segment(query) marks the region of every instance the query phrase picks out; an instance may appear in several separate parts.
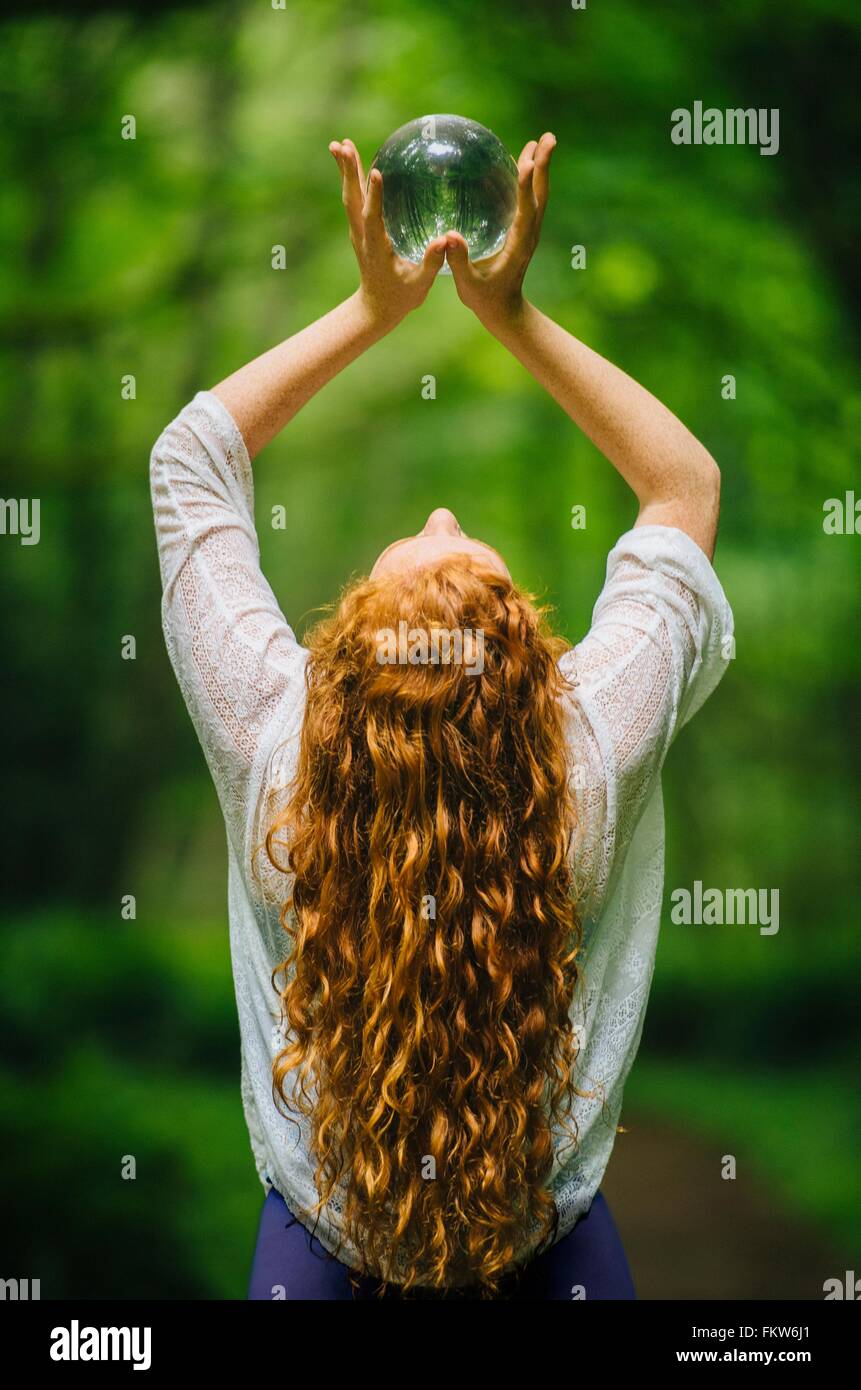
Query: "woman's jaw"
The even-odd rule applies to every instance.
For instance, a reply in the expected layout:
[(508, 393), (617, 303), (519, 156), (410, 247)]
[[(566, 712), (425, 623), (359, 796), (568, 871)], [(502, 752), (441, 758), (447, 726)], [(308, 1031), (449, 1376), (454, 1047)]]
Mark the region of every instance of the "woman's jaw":
[(438, 562), (444, 558), (456, 554), (461, 554), (482, 560), (507, 578), (511, 577), (506, 565), (497, 551), (488, 545), (465, 534), (453, 513), (445, 508), (438, 508), (431, 512), (422, 530), (415, 535), (393, 542), (378, 557), (371, 571), (371, 578), (393, 575)]

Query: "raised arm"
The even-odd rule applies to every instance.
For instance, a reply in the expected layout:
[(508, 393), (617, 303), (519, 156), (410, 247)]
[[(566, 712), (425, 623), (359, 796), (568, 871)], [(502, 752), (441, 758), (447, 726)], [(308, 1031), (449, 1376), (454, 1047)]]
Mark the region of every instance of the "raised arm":
[(548, 193), (549, 164), (556, 138), (549, 133), (525, 146), (519, 160), (519, 197), (515, 221), (502, 252), (484, 262), (470, 263), (465, 242), (454, 232), (447, 236), (447, 254), (461, 299), (490, 331), (515, 355), (617, 469), (635, 493), (640, 505), (636, 525), (657, 524), (676, 527), (692, 537), (711, 560), (714, 553), (719, 512), (720, 472), (712, 456), (670, 411), (633, 379), (562, 328), (523, 297), (521, 284), (538, 239)]
[(366, 188), (355, 146), (346, 143), (330, 146), (341, 170), (343, 196), (360, 270), (360, 286), (354, 295), (315, 323), (234, 373), (211, 391), (200, 391), (162, 431), (151, 452), (151, 489), (162, 582), (162, 622), (169, 656), (215, 781), (231, 840), (240, 856), (244, 854), (251, 771), (273, 728), (289, 732), (292, 711), (301, 708), (305, 655), (262, 572), (254, 515), (253, 457), (322, 386), (423, 299), (444, 257), (444, 238), (431, 245), (421, 266), (401, 261), (392, 250), (382, 222), (379, 179)]
[(445, 236), (431, 241), (419, 266), (395, 254), (382, 219), (382, 177), (376, 169), (366, 181), (358, 151), (352, 141), (332, 142), (329, 147), (341, 171), (343, 200), (361, 276), (360, 287), (353, 295), (316, 322), (252, 361), (212, 388), (237, 423), (252, 459), (319, 389), (423, 301), (443, 261), (446, 245)]

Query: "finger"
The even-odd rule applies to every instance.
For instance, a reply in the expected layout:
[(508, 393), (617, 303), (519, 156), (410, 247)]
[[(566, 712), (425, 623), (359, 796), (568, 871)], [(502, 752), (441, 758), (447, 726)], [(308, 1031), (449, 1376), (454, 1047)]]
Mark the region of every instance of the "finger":
[(367, 234), (376, 237), (384, 238), (386, 234), (383, 218), (383, 179), (379, 169), (372, 169), (368, 181), (367, 192), (364, 204), (363, 215)]
[(539, 216), (542, 214), (546, 205), (549, 191), (549, 167), (552, 154), (556, 144), (556, 138), (552, 133), (546, 132), (541, 138), (537, 145), (534, 157), (533, 190)]
[(360, 176), (357, 150), (346, 141), (334, 142), (338, 152), (337, 156), (342, 173), (342, 196), (350, 220), (355, 229), (360, 229), (364, 198), (364, 191)]
[(341, 177), (342, 200), (351, 229), (351, 234), (361, 235), (361, 198), (357, 199), (351, 183), (348, 158), (342, 145), (338, 142), (332, 142), (329, 147), (337, 163)]
[(434, 279), (442, 265), (446, 254), (447, 246), (447, 239), (445, 235), (434, 238), (426, 247), (422, 262), (418, 268), (418, 278), (420, 283), (429, 283)]
[(518, 190), (515, 214), (505, 245), (506, 250), (516, 248), (529, 234), (533, 226), (537, 210), (533, 187), (534, 164), (531, 158), (522, 158), (518, 170)]
[(523, 161), (532, 159), (538, 142), (531, 139), (523, 148), (517, 162), (519, 168)]
[(464, 238), (458, 232), (450, 231), (446, 235), (446, 258), (456, 282), (463, 283), (472, 278), (474, 273), (471, 266), (468, 253), (468, 246)]
[[(522, 156), (518, 166), (518, 213), (534, 212), (536, 206), (533, 185), (535, 165), (533, 156)], [(537, 150), (537, 141), (532, 143)]]
[(328, 147), (338, 167), (339, 173), (341, 177), (342, 193), (346, 193), (346, 173), (345, 154), (342, 143), (336, 141), (331, 141)]
[(343, 185), (342, 150), (340, 142), (336, 141), (330, 141), (328, 147), (338, 167)]
[(366, 187), (366, 180), (362, 162), (358, 149), (351, 139), (345, 138), (346, 139), (342, 142), (354, 158), (361, 187), (364, 193)]
[(538, 141), (530, 140), (524, 147), (519, 157), (517, 165), (518, 175), (518, 207), (521, 212), (526, 212), (534, 202), (532, 184), (535, 154), (538, 147)]

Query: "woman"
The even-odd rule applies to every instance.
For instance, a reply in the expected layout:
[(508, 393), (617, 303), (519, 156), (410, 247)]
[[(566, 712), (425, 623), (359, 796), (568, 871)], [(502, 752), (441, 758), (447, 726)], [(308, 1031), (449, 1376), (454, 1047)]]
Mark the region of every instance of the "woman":
[[(354, 144), (332, 142), (361, 279), (358, 291), (320, 320), (192, 400), (155, 443), (151, 463), (167, 647), (219, 793), (228, 835), (231, 947), (242, 1040), (242, 1099), (265, 1199), (249, 1296), (284, 1299), (374, 1297), (633, 1298), (626, 1258), (599, 1186), (613, 1146), (624, 1084), (639, 1043), (654, 958), (664, 868), (660, 773), (670, 742), (722, 677), (732, 614), (712, 566), (719, 507), (719, 470), (705, 449), (644, 389), (525, 301), (521, 287), (545, 211), (553, 136), (547, 133), (520, 154), (517, 216), (500, 255), (472, 265), (460, 235), (438, 236), (417, 267), (395, 256), (382, 222), (380, 173), (366, 179)], [(465, 535), (451, 512), (437, 508), (417, 534), (393, 542), (300, 647), (259, 567), (250, 462), (324, 384), (421, 304), (446, 257), (462, 303), (516, 356), (621, 473), (640, 502), (636, 523), (613, 548), (589, 635), (568, 650), (489, 544)]]

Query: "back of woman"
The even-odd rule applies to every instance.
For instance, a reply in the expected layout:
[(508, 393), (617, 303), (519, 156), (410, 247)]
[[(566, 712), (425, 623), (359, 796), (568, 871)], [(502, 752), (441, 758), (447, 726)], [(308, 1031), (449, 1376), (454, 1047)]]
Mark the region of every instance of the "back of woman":
[[(491, 547), (466, 536), (451, 513), (438, 508), (416, 535), (392, 544), (300, 645), (259, 568), (250, 459), (316, 389), (390, 325), (382, 307), (371, 308), (367, 247), (358, 247), (364, 290), (337, 311), (188, 404), (153, 448), (152, 478), (168, 649), (220, 795), (228, 836), (231, 947), (242, 1043), (242, 1096), (258, 1172), (267, 1194), (251, 1286), (253, 1297), (337, 1297), (384, 1282), (389, 1293), (465, 1291), (503, 1297), (523, 1272), (584, 1296), (630, 1297), (625, 1259), (599, 1190), (615, 1138), (625, 1082), (639, 1043), (654, 961), (663, 881), (662, 765), (675, 735), (720, 680), (733, 628), (730, 610), (711, 564), (718, 499), (709, 457), (655, 399), (552, 323), (491, 307), (482, 319), (592, 436), (636, 490), (641, 514), (613, 549), (587, 637), (570, 649)], [(349, 215), (354, 180), (362, 187), (364, 236), (369, 237), (375, 204), (352, 146), (337, 146)], [(552, 145), (547, 137), (524, 152), (537, 209)], [(453, 238), (444, 245), (465, 303), (480, 294)], [(653, 465), (659, 445), (668, 459), (666, 475)]]

